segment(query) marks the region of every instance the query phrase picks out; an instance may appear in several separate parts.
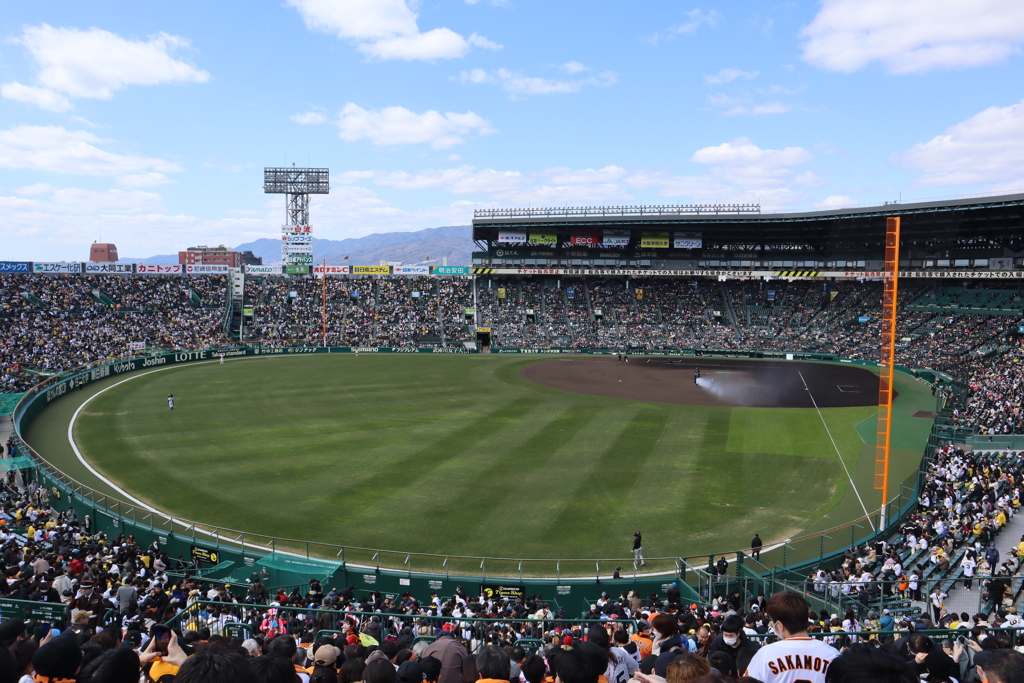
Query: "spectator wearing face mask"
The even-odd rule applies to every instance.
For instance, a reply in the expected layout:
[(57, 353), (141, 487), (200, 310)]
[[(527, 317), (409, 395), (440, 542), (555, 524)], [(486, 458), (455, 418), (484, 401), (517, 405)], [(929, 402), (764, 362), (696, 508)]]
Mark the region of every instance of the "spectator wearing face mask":
[(758, 650), (760, 646), (748, 638), (744, 630), (744, 619), (738, 615), (731, 615), (722, 622), (722, 632), (714, 639), (709, 647), (709, 655), (718, 652), (722, 652), (728, 655), (732, 661), (734, 670), (739, 671), (745, 671), (751, 659)]

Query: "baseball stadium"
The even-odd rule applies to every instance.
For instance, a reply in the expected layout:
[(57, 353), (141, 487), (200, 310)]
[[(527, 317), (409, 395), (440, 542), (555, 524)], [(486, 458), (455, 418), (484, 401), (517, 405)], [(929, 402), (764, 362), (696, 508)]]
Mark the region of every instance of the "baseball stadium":
[[(14, 420), (6, 466), (8, 486), (33, 484), (48, 506), (109, 539), (129, 534), (143, 547), (155, 542), (184, 578), (246, 596), (256, 578), (273, 591), (328, 584), (371, 593), (481, 591), (540, 596), (572, 614), (588, 611), (597, 595), (622, 588), (656, 594), (672, 583), (690, 602), (792, 588), (817, 608), (844, 613), (851, 604), (918, 615), (928, 605), (896, 589), (898, 574), (880, 594), (826, 590), (829, 574), (857, 549), (883, 541), (907, 567), (930, 552), (907, 542), (929, 495), (929, 473), (956, 457), (1015, 472), (1021, 447), (1018, 425), (1022, 312), (1020, 226), (1023, 195), (795, 214), (770, 214), (750, 206), (632, 207), (477, 212), (474, 265), (405, 273), (393, 266), (226, 269), (223, 273), (89, 272), (81, 264), (4, 263), (5, 337), (32, 343), (5, 349), (5, 403)], [(919, 582), (948, 591), (963, 574), (967, 536), (945, 564), (929, 564)], [(93, 324), (68, 327), (67, 311)], [(995, 609), (978, 594), (970, 610)], [(1002, 514), (996, 505), (978, 525)], [(1021, 591), (1015, 574), (1006, 590)]]

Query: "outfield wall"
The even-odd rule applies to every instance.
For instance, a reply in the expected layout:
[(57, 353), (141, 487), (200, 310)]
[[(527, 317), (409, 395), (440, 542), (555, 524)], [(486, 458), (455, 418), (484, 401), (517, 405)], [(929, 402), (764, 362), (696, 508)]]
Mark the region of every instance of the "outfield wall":
[[(909, 478), (886, 507), (886, 530), (875, 530), (874, 520), (859, 519), (819, 534), (811, 534), (762, 551), (760, 563), (746, 556), (747, 549), (717, 553), (730, 558), (736, 578), (715, 579), (704, 570), (716, 556), (649, 558), (643, 574), (628, 560), (620, 558), (576, 560), (492, 558), (415, 554), (379, 549), (334, 546), (310, 541), (272, 538), (175, 518), (133, 499), (130, 503), (89, 487), (58, 471), (21, 439), (23, 428), (46, 407), (77, 389), (109, 377), (181, 363), (216, 362), (221, 354), (229, 358), (315, 353), (470, 353), (466, 348), (350, 347), (306, 348), (263, 347), (183, 351), (107, 363), (56, 377), (26, 393), (12, 415), (20, 452), (37, 463), (31, 475), (51, 491), (51, 500), (57, 509), (74, 508), (80, 520), (88, 514), (95, 530), (113, 537), (131, 532), (142, 546), (157, 540), (170, 556), (201, 560), (205, 579), (237, 585), (258, 574), (272, 587), (304, 584), (314, 577), (335, 585), (354, 585), (362, 591), (378, 590), (387, 594), (452, 594), (457, 584), (470, 591), (487, 589), (538, 594), (571, 610), (580, 609), (606, 590), (634, 589), (644, 593), (663, 592), (671, 581), (678, 581), (685, 600), (702, 600), (742, 587), (746, 590), (800, 589), (800, 580), (812, 566), (837, 562), (847, 547), (887, 535), (915, 505), (920, 481), (920, 472)], [(850, 361), (823, 354), (761, 352), (723, 353), (689, 350), (685, 355), (762, 357), (849, 362), (874, 367), (874, 362)], [(614, 353), (607, 350), (549, 349), (515, 349), (515, 353)], [(622, 579), (610, 578), (617, 565), (623, 567)], [(630, 355), (682, 355), (665, 352), (649, 352)], [(916, 371), (898, 368), (916, 378)]]

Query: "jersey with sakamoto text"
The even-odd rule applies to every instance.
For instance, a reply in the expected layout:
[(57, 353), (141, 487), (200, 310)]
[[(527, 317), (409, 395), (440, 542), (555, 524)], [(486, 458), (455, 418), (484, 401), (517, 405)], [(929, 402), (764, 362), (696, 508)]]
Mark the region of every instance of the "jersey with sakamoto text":
[(826, 670), (833, 659), (839, 656), (839, 652), (830, 645), (809, 637), (797, 637), (785, 639), (763, 647), (754, 654), (744, 675), (753, 677), (767, 683), (824, 683)]

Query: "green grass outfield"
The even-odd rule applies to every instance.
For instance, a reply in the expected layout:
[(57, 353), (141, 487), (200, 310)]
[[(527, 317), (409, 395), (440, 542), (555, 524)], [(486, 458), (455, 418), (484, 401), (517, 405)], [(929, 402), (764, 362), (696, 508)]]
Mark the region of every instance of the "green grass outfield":
[[(520, 368), (551, 357), (317, 354), (174, 366), (139, 375), (95, 397), (80, 413), (73, 434), (84, 456), (108, 478), (156, 508), (182, 518), (271, 536), (412, 552), (532, 558), (621, 558), (630, 555), (632, 531), (644, 531), (646, 556), (688, 556), (746, 546), (755, 531), (768, 543), (849, 520), (863, 513), (815, 409), (707, 407), (621, 400), (548, 389), (519, 378)], [(67, 422), (83, 400), (124, 377), (93, 384), (48, 408), (29, 428), (27, 441), (57, 467), (88, 485), (97, 484), (76, 459), (67, 439)], [(822, 409), (822, 413), (870, 509), (877, 508), (880, 494), (872, 489), (873, 451), (855, 427), (873, 436), (873, 407)], [(935, 406), (926, 386), (900, 373), (892, 480), (895, 486), (916, 469), (931, 421), (908, 416)], [(166, 394), (176, 396), (176, 410), (167, 410)]]

